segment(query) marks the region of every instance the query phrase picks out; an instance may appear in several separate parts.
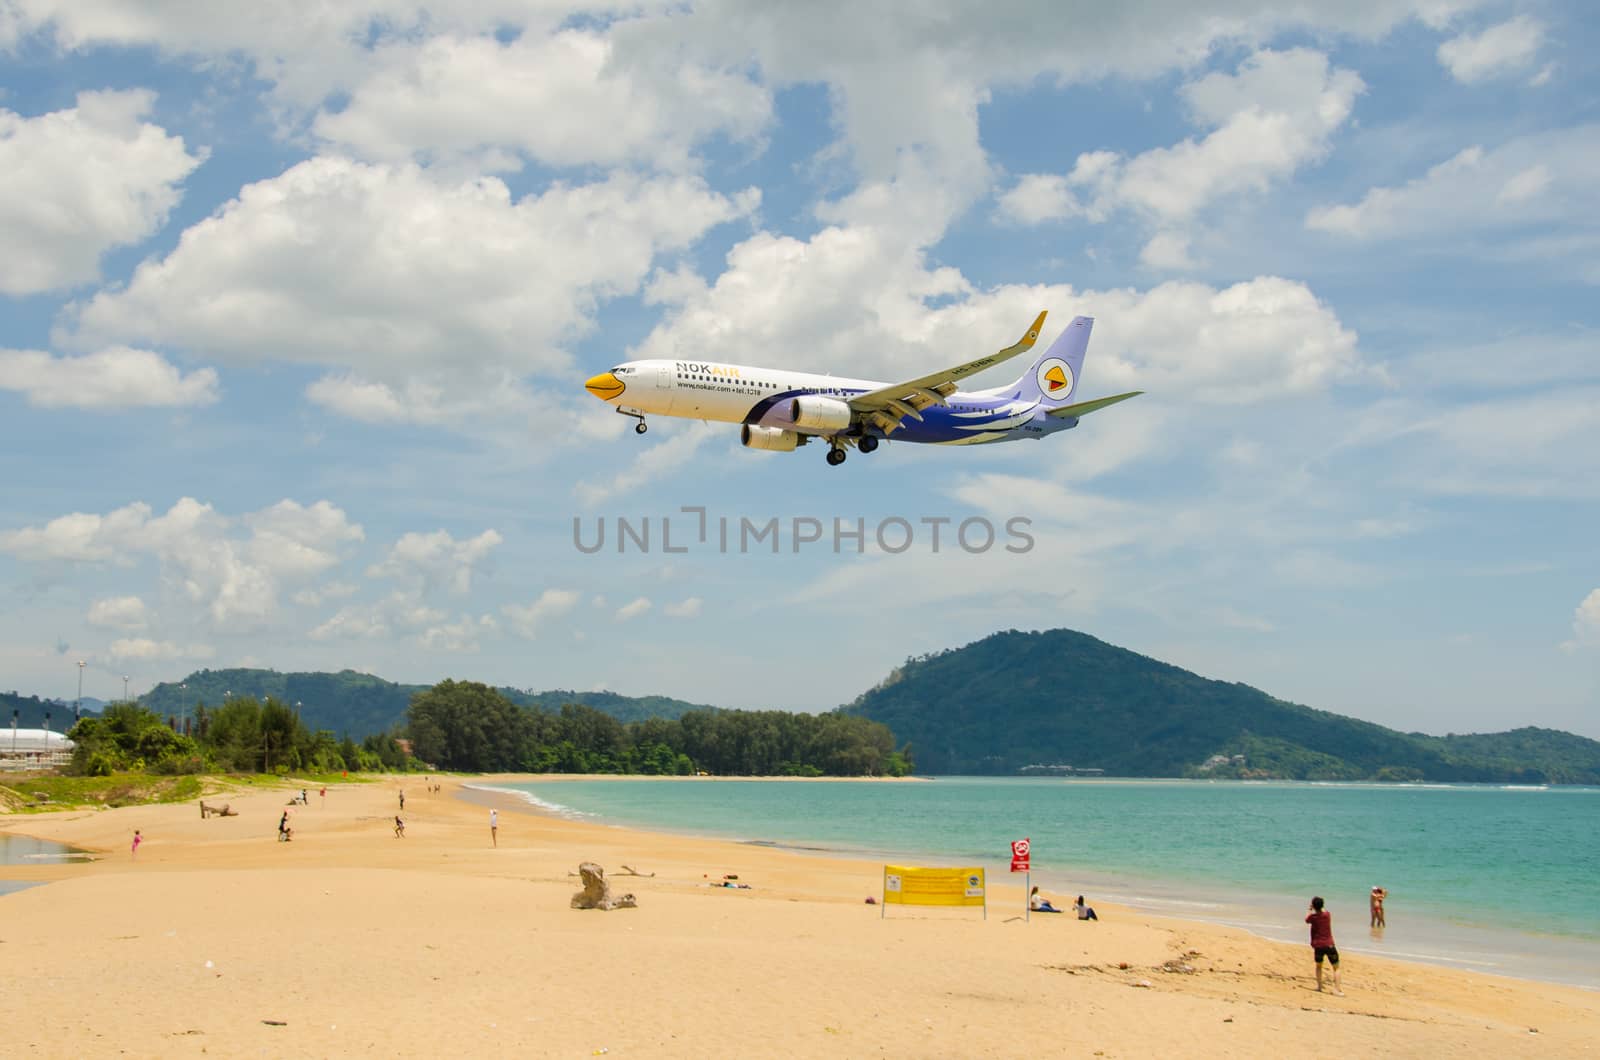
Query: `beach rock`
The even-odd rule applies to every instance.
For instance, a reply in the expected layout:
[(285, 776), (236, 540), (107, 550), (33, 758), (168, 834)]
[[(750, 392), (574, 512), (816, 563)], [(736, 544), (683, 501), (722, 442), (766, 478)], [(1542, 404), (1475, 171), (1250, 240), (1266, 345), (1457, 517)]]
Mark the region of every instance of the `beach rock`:
[(596, 908), (604, 910), (636, 907), (637, 901), (633, 894), (612, 895), (602, 867), (595, 863), (585, 862), (579, 866), (579, 873), (583, 881), (583, 890), (572, 897), (571, 908), (588, 909)]

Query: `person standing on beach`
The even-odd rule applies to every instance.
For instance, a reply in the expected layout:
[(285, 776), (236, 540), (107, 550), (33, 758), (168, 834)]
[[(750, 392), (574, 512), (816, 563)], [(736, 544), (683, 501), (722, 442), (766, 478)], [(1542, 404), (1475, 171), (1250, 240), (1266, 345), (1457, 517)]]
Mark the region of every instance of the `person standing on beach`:
[(497, 809), (491, 808), (489, 819), (491, 833), (492, 845), (497, 848), (497, 832), (498, 820)]
[(395, 835), (399, 838), (404, 838), (405, 823), (400, 815), (396, 815), (395, 819)]
[(142, 836), (140, 830), (136, 829), (133, 836), (131, 847), (131, 857), (136, 859), (138, 849), (142, 842)]
[(403, 790), (400, 790), (398, 796), (399, 804), (399, 808), (403, 813), (405, 802), (405, 798)]
[(1374, 886), (1371, 891), (1370, 898), (1370, 907), (1371, 927), (1386, 927), (1384, 908), (1384, 903), (1388, 893), (1382, 886)]
[(1323, 992), (1323, 962), (1326, 957), (1331, 967), (1333, 994), (1343, 996), (1340, 981), (1339, 955), (1331, 932), (1331, 914), (1325, 910), (1323, 897), (1317, 896), (1311, 900), (1311, 905), (1305, 920), (1310, 926), (1310, 944), (1313, 948), (1315, 961), (1317, 990)]

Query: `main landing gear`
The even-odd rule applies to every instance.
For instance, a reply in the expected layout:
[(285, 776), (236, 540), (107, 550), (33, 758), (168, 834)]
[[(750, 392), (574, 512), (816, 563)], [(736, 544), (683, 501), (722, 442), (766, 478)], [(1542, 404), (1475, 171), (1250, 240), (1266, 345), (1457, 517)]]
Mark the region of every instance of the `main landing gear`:
[(648, 429), (643, 413), (634, 412), (626, 410), (618, 407), (615, 411), (619, 414), (633, 418), (637, 421), (634, 429), (636, 433), (641, 435), (646, 433)]
[(856, 437), (836, 437), (831, 439), (831, 444), (826, 457), (827, 463), (831, 466), (837, 466), (843, 463), (847, 457), (847, 446), (854, 445), (864, 454), (871, 453), (877, 449), (879, 442), (878, 438), (871, 436)]

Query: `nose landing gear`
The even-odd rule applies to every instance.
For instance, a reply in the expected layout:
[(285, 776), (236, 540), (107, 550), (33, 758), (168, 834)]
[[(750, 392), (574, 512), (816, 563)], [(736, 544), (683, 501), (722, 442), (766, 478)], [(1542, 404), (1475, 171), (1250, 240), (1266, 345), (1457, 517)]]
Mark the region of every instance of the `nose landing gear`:
[(637, 434), (645, 434), (648, 429), (643, 413), (641, 413), (621, 408), (614, 410), (619, 414), (633, 418), (637, 421), (634, 429)]

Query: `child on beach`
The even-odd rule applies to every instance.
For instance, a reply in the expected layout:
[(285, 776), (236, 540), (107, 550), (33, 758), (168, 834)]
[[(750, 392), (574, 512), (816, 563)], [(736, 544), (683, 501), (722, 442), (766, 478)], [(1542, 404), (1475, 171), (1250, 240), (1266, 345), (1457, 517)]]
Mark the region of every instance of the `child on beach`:
[(1305, 919), (1310, 926), (1310, 944), (1313, 948), (1316, 970), (1316, 989), (1323, 992), (1323, 962), (1325, 957), (1331, 966), (1333, 994), (1341, 996), (1339, 955), (1331, 931), (1331, 914), (1325, 910), (1323, 897), (1317, 896), (1311, 900), (1310, 909)]
[(404, 838), (405, 824), (401, 816), (396, 815), (395, 819), (395, 835), (400, 838)]
[(497, 837), (498, 817), (497, 810), (492, 808), (489, 817), (491, 836), (493, 846), (497, 848)]
[(137, 851), (142, 841), (142, 836), (140, 830), (136, 829), (132, 840), (131, 849), (131, 857), (136, 859)]

